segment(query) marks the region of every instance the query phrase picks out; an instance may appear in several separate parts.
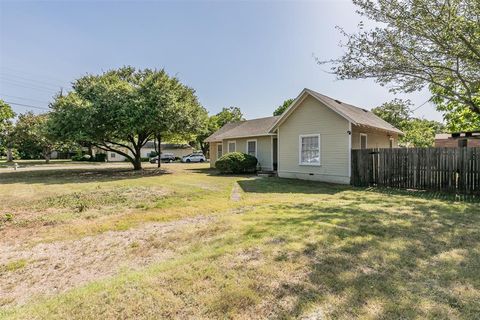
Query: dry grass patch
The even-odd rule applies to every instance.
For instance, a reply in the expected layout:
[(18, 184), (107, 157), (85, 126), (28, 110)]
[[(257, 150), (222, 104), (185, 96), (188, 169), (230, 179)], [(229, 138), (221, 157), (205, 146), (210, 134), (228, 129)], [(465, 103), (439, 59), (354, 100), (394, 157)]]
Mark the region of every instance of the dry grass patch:
[[(248, 177), (218, 176), (204, 167), (172, 166), (171, 174), (119, 180), (109, 179), (81, 184), (83, 193), (98, 184), (103, 187), (150, 188), (159, 186), (169, 191), (163, 198), (143, 208), (126, 208), (115, 214), (107, 214), (91, 219), (80, 218), (51, 227), (37, 245), (56, 245), (89, 239), (124, 238), (126, 234), (136, 233), (112, 251), (112, 266), (119, 260), (132, 262), (147, 261), (136, 268), (125, 268), (103, 277), (93, 279), (63, 292), (33, 298), (24, 305), (0, 309), (0, 315), (14, 319), (38, 318), (103, 319), (129, 318), (236, 319), (259, 318), (350, 319), (359, 318), (382, 319), (475, 319), (480, 312), (480, 205), (472, 202), (457, 202), (437, 195), (404, 193), (391, 190), (362, 189), (312, 182), (272, 178), (252, 179)], [(209, 222), (185, 224), (159, 237), (148, 232), (152, 226), (160, 228), (200, 216)], [(14, 256), (9, 260), (28, 259), (26, 267), (8, 273), (16, 277), (36, 266), (35, 258)], [(238, 183), (242, 193), (240, 201), (230, 201), (233, 183)], [(80, 264), (96, 253), (90, 252), (77, 263), (79, 270), (88, 270), (88, 266)], [(147, 260), (162, 252), (170, 253), (165, 259)], [(6, 301), (5, 305), (13, 306), (17, 301)]]

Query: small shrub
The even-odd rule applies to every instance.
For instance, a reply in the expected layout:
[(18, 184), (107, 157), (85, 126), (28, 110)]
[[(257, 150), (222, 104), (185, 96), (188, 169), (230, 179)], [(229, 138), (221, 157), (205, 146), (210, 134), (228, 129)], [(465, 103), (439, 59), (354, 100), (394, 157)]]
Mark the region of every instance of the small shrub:
[(84, 155), (78, 154), (73, 156), (72, 157), (72, 161), (91, 161), (92, 159), (92, 157), (90, 155), (86, 154)]
[(215, 162), (215, 167), (222, 173), (232, 173), (236, 174), (241, 173), (255, 172), (256, 166), (258, 161), (255, 157), (244, 153), (235, 152), (229, 153), (223, 156)]

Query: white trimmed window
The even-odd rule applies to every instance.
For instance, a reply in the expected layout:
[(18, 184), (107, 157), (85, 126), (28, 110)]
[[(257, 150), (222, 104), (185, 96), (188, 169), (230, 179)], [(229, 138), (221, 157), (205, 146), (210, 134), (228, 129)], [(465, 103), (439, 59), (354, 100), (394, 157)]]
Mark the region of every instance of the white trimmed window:
[(220, 143), (218, 144), (217, 145), (217, 158), (218, 160), (221, 156), (222, 158), (223, 152), (223, 145), (224, 144)]
[(368, 134), (360, 133), (360, 149), (367, 149), (368, 146), (367, 141), (367, 135)]
[(228, 151), (229, 153), (236, 152), (236, 141), (229, 141), (228, 144)]
[(246, 153), (255, 157), (257, 157), (257, 140), (247, 140), (247, 148)]
[(309, 135), (299, 135), (299, 165), (320, 165), (320, 134), (313, 134)]

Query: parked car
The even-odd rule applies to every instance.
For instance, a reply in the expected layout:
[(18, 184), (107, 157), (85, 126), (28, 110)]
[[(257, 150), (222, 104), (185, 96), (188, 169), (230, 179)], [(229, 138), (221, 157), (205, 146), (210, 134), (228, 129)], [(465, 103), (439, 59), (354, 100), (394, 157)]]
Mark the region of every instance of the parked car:
[[(172, 162), (176, 160), (176, 158), (174, 154), (172, 153), (161, 153), (160, 157), (160, 161), (163, 162)], [(158, 156), (150, 158), (150, 163), (157, 163), (158, 161)]]
[(193, 153), (183, 157), (182, 160), (182, 162), (186, 163), (195, 162), (205, 162), (206, 160), (206, 159), (202, 152), (195, 152)]

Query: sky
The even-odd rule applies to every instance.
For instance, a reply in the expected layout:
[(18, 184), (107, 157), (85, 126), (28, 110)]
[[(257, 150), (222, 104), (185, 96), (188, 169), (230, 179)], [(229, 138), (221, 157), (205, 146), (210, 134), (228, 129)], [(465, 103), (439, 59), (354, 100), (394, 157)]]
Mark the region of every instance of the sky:
[(48, 104), (61, 88), (68, 91), (73, 80), (87, 74), (98, 74), (110, 69), (128, 65), (138, 68), (164, 69), (195, 90), (202, 105), (213, 115), (224, 107), (239, 106), (247, 119), (268, 116), (286, 99), (296, 97), (303, 88), (309, 88), (342, 101), (369, 109), (396, 98), (410, 98), (417, 108), (414, 116), (441, 121), (443, 116), (429, 103), (424, 104), (429, 98), (428, 92), (395, 95), (371, 80), (336, 80), (327, 67), (317, 65), (315, 57), (324, 60), (338, 57), (343, 53), (339, 43), (343, 38), (335, 27), (340, 26), (349, 32), (354, 32), (360, 18), (355, 12), (355, 6), (348, 0), (331, 0), (283, 2), (277, 1), (70, 1), (0, 1), (0, 98), (9, 102), (17, 113), (29, 111), (40, 113), (48, 110)]

